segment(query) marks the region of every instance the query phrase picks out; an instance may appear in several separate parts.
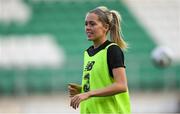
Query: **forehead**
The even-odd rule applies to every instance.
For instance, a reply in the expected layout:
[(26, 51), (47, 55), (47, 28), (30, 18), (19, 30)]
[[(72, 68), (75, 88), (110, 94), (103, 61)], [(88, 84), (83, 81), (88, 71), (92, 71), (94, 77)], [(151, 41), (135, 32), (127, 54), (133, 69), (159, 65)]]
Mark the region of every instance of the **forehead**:
[(86, 21), (98, 21), (99, 19), (98, 15), (94, 13), (87, 13), (85, 20)]

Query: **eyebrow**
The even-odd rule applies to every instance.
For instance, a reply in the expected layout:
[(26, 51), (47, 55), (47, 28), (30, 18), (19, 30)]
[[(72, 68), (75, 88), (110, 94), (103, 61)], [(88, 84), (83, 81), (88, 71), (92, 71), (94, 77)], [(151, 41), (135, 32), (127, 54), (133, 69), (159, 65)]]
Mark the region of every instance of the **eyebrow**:
[(85, 21), (85, 23), (95, 23), (95, 21)]
[(87, 22), (95, 22), (93, 21), (84, 21)]

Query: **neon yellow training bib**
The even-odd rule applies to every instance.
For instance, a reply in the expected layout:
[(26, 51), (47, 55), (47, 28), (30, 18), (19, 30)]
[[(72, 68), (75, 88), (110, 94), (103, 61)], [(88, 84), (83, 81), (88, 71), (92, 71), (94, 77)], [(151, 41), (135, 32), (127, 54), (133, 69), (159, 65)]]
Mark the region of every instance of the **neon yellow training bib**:
[[(117, 45), (113, 43), (110, 43), (106, 48), (101, 50), (93, 56), (89, 56), (86, 50), (84, 53), (84, 65), (82, 81), (82, 93), (85, 92), (102, 88), (104, 88), (110, 85), (114, 82), (114, 80), (110, 75), (108, 70), (107, 57), (107, 51), (108, 47), (112, 45)], [(120, 93), (115, 95), (104, 97), (92, 97), (80, 103), (80, 113), (83, 114), (91, 114), (89, 113), (98, 114), (130, 114), (130, 106), (129, 93), (127, 92), (123, 92), (125, 93)]]

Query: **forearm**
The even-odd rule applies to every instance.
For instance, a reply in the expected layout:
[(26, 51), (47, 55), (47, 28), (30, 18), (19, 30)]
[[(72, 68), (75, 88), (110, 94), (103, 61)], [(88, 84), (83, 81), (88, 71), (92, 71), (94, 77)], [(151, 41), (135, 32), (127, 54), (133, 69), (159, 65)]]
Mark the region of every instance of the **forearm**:
[(123, 84), (113, 83), (113, 84), (107, 87), (100, 89), (90, 91), (87, 93), (91, 96), (89, 97), (102, 97), (114, 95), (118, 93), (126, 92), (127, 90), (127, 86)]

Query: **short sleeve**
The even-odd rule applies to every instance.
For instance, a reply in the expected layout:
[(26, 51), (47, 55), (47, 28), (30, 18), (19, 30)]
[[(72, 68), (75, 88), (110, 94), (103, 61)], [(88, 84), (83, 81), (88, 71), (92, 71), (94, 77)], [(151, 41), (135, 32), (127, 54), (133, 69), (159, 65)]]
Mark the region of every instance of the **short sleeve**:
[(112, 75), (112, 70), (113, 68), (124, 67), (125, 69), (124, 60), (124, 54), (120, 47), (116, 45), (113, 45), (109, 47), (107, 51), (107, 59), (109, 70), (110, 75)]

